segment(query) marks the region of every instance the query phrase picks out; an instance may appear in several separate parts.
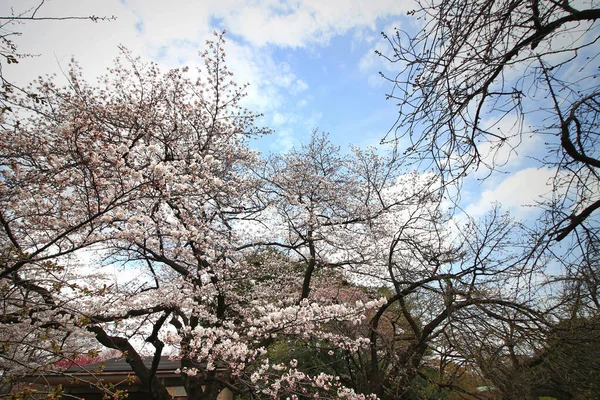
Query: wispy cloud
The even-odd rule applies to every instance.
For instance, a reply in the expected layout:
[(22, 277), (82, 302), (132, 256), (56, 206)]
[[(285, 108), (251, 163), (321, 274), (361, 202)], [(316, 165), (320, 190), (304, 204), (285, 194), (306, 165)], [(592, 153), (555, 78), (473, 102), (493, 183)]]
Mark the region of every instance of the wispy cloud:
[[(343, 54), (334, 60), (326, 60), (333, 39), (345, 36), (344, 40), (352, 41), (350, 52), (363, 51), (365, 44), (373, 43), (384, 20), (404, 14), (413, 4), (394, 0), (300, 0), (292, 1), (270, 0), (214, 0), (165, 2), (161, 0), (107, 0), (100, 3), (75, 0), (63, 0), (45, 3), (41, 11), (46, 15), (78, 15), (117, 16), (117, 21), (94, 23), (87, 21), (72, 21), (48, 24), (26, 24), (18, 28), (24, 32), (18, 44), (24, 52), (43, 55), (24, 60), (17, 66), (6, 66), (5, 74), (20, 77), (23, 84), (44, 73), (59, 73), (66, 69), (72, 55), (78, 60), (89, 80), (103, 74), (117, 55), (120, 43), (145, 60), (152, 59), (165, 69), (186, 65), (203, 67), (197, 52), (203, 49), (205, 40), (212, 38), (213, 30), (228, 29), (226, 48), (229, 66), (239, 83), (250, 82), (245, 104), (256, 111), (281, 117), (272, 117), (279, 133), (272, 138), (284, 149), (298, 136), (306, 136), (322, 119), (324, 114), (330, 117), (333, 113), (319, 108), (314, 102), (323, 98), (323, 88), (339, 76), (331, 76), (331, 71), (338, 70), (340, 65), (345, 65), (344, 74), (349, 76), (356, 67), (355, 61), (345, 58)], [(292, 62), (289, 58), (294, 51), (310, 57), (312, 61)], [(18, 4), (24, 8), (38, 4), (37, 0), (23, 0)], [(355, 85), (356, 96), (360, 97), (360, 87)]]
[(508, 176), (492, 188), (482, 191), (479, 197), (469, 204), (465, 209), (466, 214), (472, 217), (478, 217), (482, 216), (487, 212), (492, 209), (494, 203), (500, 203), (504, 209), (510, 211), (512, 215), (518, 218), (525, 218), (530, 211), (535, 209), (528, 207), (542, 200), (545, 196), (549, 195), (552, 189), (551, 180), (556, 174), (556, 170), (545, 168), (526, 168)]
[(356, 27), (367, 27), (374, 28), (377, 20), (390, 15), (399, 15), (413, 7), (413, 2), (403, 2), (392, 0), (359, 0), (355, 1), (339, 0), (302, 0), (293, 2), (273, 1), (252, 2), (240, 1), (229, 1), (230, 7), (219, 9), (218, 14), (223, 20), (224, 24), (255, 45), (261, 46), (269, 44), (290, 47), (301, 47), (317, 44), (325, 44), (333, 37), (344, 33)]

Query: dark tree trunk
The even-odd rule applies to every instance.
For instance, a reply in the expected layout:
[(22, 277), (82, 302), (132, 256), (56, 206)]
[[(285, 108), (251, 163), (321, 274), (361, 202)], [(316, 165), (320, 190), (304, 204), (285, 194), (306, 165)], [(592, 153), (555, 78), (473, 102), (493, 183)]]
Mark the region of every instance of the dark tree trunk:
[(187, 395), (188, 400), (216, 400), (222, 389), (221, 385), (216, 382), (206, 382), (202, 383), (201, 380), (196, 377), (184, 377), (184, 385), (186, 389)]
[(150, 369), (145, 366), (141, 357), (126, 338), (114, 336), (109, 336), (100, 326), (90, 326), (87, 329), (96, 335), (97, 340), (102, 344), (107, 347), (122, 351), (126, 356), (126, 360), (143, 386), (149, 390), (149, 395), (151, 400), (172, 400), (172, 396), (168, 392), (162, 382), (156, 378)]

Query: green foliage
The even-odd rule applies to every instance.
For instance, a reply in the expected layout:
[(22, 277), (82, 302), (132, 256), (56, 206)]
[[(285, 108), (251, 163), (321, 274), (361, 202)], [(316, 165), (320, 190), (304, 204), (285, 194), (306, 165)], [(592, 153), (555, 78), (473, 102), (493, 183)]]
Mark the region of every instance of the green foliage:
[(436, 369), (428, 367), (423, 367), (421, 370), (419, 375), (414, 379), (409, 387), (405, 389), (401, 399), (405, 400), (420, 400), (424, 399), (435, 400), (446, 400), (450, 399), (448, 391), (440, 388), (437, 383), (440, 380), (439, 373)]
[(551, 331), (542, 358), (542, 362), (530, 371), (533, 384), (532, 394), (534, 398), (546, 396), (552, 396), (558, 400), (578, 398), (585, 399), (597, 398), (600, 388), (600, 317), (592, 318), (579, 318), (563, 321), (556, 325)]

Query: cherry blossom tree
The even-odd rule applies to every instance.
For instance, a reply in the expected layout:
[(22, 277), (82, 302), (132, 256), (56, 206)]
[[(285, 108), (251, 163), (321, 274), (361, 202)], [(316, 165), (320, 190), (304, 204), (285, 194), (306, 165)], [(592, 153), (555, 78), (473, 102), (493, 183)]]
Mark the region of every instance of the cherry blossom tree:
[(287, 300), (308, 299), (343, 301), (349, 297), (359, 302), (384, 296), (385, 302), (354, 323), (331, 321), (325, 328), (339, 336), (368, 339), (368, 346), (358, 346), (352, 351), (338, 348), (320, 336), (302, 345), (313, 358), (312, 365), (326, 368), (346, 385), (362, 393), (374, 393), (381, 399), (413, 398), (429, 387), (433, 390), (453, 390), (465, 392), (458, 377), (450, 377), (447, 371), (472, 370), (478, 360), (459, 343), (466, 336), (473, 345), (494, 327), (500, 336), (505, 318), (518, 318), (522, 325), (517, 335), (545, 325), (545, 319), (527, 290), (506, 291), (507, 281), (529, 288), (532, 282), (526, 278), (541, 268), (539, 263), (529, 263), (534, 256), (518, 241), (524, 232), (519, 225), (497, 209), (481, 221), (469, 220), (458, 224), (450, 214), (442, 212), (442, 200), (437, 193), (440, 179), (432, 174), (408, 173), (401, 163), (369, 151), (356, 150), (351, 154), (343, 154), (322, 135), (315, 132), (308, 144), (282, 155), (271, 156), (260, 171), (267, 183), (260, 193), (272, 214), (263, 224), (274, 224), (264, 231), (272, 234), (254, 245), (274, 247), (296, 261), (295, 272), (284, 273), (287, 287), (303, 288), (287, 292)]
[[(320, 303), (304, 297), (291, 302), (275, 300), (268, 286), (255, 285), (290, 269), (290, 260), (272, 259), (267, 263), (251, 263), (253, 247), (244, 227), (255, 222), (266, 206), (260, 193), (262, 183), (255, 173), (259, 156), (246, 145), (249, 137), (270, 132), (255, 125), (256, 114), (240, 106), (246, 88), (234, 82), (226, 66), (223, 36), (219, 33), (203, 55), (205, 62), (196, 79), (186, 78), (187, 69), (161, 72), (156, 65), (143, 63), (123, 48), (121, 57), (96, 86), (87, 83), (75, 62), (69, 73), (69, 87), (57, 87), (51, 78), (39, 80), (34, 87), (44, 101), (25, 96), (10, 99), (13, 112), (3, 117), (2, 177), (0, 190), (3, 258), (0, 275), (6, 295), (2, 331), (11, 334), (26, 326), (37, 333), (17, 345), (44, 352), (51, 358), (64, 358), (73, 349), (53, 337), (59, 335), (121, 351), (134, 372), (154, 400), (171, 398), (163, 384), (154, 375), (166, 344), (179, 352), (182, 380), (190, 399), (214, 399), (223, 388), (260, 397), (303, 396), (312, 393), (338, 398), (367, 398), (342, 385), (332, 374), (303, 372), (295, 362), (271, 365), (266, 347), (278, 336), (313, 337), (324, 335), (333, 345), (353, 351), (367, 344), (367, 339), (330, 334), (319, 327), (330, 321), (353, 321), (383, 301), (374, 298), (360, 303)], [(111, 281), (100, 271), (103, 264), (121, 264), (124, 271), (136, 271), (141, 278), (129, 284)], [(30, 374), (33, 366), (13, 351), (6, 363), (19, 364)], [(154, 361), (149, 369), (142, 361), (143, 354), (150, 353)], [(94, 264), (91, 254), (104, 259)]]
[(296, 294), (299, 300), (310, 297), (312, 278), (328, 270), (347, 270), (372, 261), (371, 249), (363, 244), (362, 238), (366, 235), (366, 225), (400, 203), (419, 202), (425, 194), (420, 197), (413, 193), (410, 200), (404, 192), (395, 199), (388, 198), (384, 193), (396, 183), (400, 169), (386, 157), (379, 156), (372, 150), (362, 150), (354, 148), (352, 154), (343, 155), (339, 149), (330, 142), (325, 134), (314, 131), (310, 142), (285, 154), (271, 155), (258, 174), (265, 183), (260, 194), (264, 203), (268, 204), (272, 217), (263, 219), (265, 223), (270, 225), (261, 244), (279, 249), (306, 266), (300, 292)]
[[(549, 328), (547, 308), (537, 303), (538, 279), (545, 266), (543, 240), (496, 209), (480, 221), (458, 222), (445, 212), (441, 188), (446, 188), (447, 176), (413, 172), (399, 159), (356, 148), (346, 155), (315, 130), (310, 142), (285, 154), (262, 158), (247, 145), (250, 138), (271, 132), (257, 125), (258, 114), (243, 107), (246, 86), (237, 84), (226, 66), (223, 34), (217, 34), (202, 55), (205, 64), (191, 77), (187, 68), (162, 72), (156, 65), (144, 63), (124, 49), (112, 68), (95, 85), (86, 82), (79, 67), (73, 62), (67, 87), (59, 87), (52, 78), (41, 79), (22, 94), (7, 99), (12, 112), (1, 115), (3, 140), (0, 144), (0, 250), (2, 367), (6, 378), (41, 371), (44, 366), (104, 347), (121, 352), (152, 399), (171, 398), (156, 372), (161, 355), (168, 354), (181, 359), (180, 375), (189, 399), (214, 399), (225, 387), (246, 398), (410, 398), (418, 395), (424, 383), (440, 389), (464, 390), (447, 372), (480, 366), (478, 348), (517, 359), (540, 344), (539, 330)], [(277, 355), (277, 349), (300, 347), (300, 343), (314, 359)], [(106, 275), (106, 266), (118, 266), (123, 275), (138, 275), (129, 282)], [(142, 360), (147, 354), (154, 360), (149, 368)]]
[[(255, 126), (256, 115), (239, 107), (245, 89), (231, 81), (224, 62), (223, 38), (219, 35), (204, 55), (207, 64), (194, 82), (179, 69), (162, 74), (155, 65), (145, 65), (125, 51), (98, 88), (85, 83), (75, 64), (67, 89), (42, 79), (37, 90), (45, 95), (42, 104), (27, 97), (16, 103), (12, 119), (6, 118), (3, 129), (9, 139), (2, 147), (3, 258), (2, 277), (6, 290), (3, 326), (19, 343), (4, 342), (14, 356), (7, 357), (6, 372), (30, 374), (35, 365), (17, 354), (43, 354), (50, 360), (75, 358), (79, 346), (84, 351), (102, 346), (121, 351), (152, 398), (169, 399), (168, 391), (154, 376), (159, 358), (168, 346), (181, 358), (181, 375), (189, 398), (212, 399), (225, 387), (243, 396), (262, 398), (300, 398), (316, 394), (323, 398), (409, 397), (435, 351), (438, 359), (459, 354), (467, 361), (468, 353), (453, 340), (446, 351), (441, 340), (478, 327), (478, 320), (513, 310), (533, 320), (528, 303), (498, 288), (524, 260), (513, 253), (501, 259), (495, 255), (515, 227), (498, 215), (480, 228), (474, 223), (462, 228), (455, 244), (438, 196), (431, 193), (439, 185), (436, 176), (407, 173), (400, 164), (371, 150), (355, 150), (345, 156), (322, 135), (315, 132), (307, 146), (261, 161), (246, 145), (244, 138), (269, 131)], [(82, 250), (93, 251), (107, 263), (121, 263), (124, 271), (137, 271), (141, 278), (128, 284), (101, 275), (102, 262), (81, 261)], [(302, 344), (323, 363), (272, 356), (272, 349), (285, 342)], [(149, 352), (155, 360), (149, 369), (141, 360)], [(440, 375), (435, 384), (450, 386)]]

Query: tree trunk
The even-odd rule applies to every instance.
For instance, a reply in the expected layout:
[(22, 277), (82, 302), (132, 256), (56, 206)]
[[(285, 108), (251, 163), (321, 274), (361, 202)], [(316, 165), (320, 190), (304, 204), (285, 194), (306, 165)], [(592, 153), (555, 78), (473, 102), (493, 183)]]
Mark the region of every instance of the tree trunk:
[(97, 340), (102, 344), (107, 347), (119, 350), (126, 354), (126, 360), (135, 374), (139, 379), (143, 387), (149, 390), (150, 399), (155, 400), (173, 400), (171, 396), (162, 382), (156, 378), (144, 364), (142, 359), (135, 349), (131, 345), (127, 339), (115, 336), (109, 336), (100, 326), (91, 326), (86, 329), (96, 335)]
[(193, 377), (184, 378), (184, 385), (186, 389), (187, 395), (188, 400), (216, 400), (222, 389), (221, 385), (216, 382), (208, 382), (202, 383), (199, 378)]

